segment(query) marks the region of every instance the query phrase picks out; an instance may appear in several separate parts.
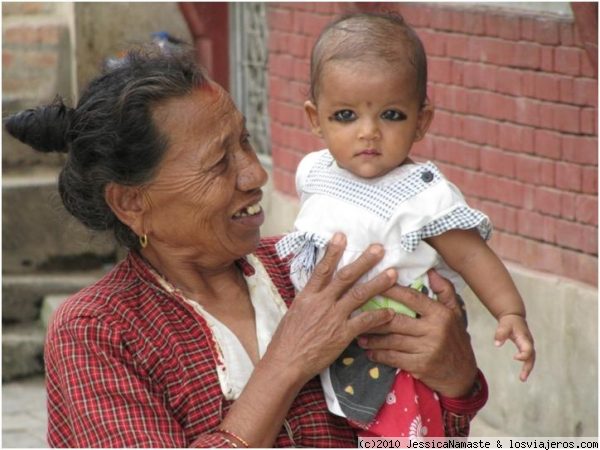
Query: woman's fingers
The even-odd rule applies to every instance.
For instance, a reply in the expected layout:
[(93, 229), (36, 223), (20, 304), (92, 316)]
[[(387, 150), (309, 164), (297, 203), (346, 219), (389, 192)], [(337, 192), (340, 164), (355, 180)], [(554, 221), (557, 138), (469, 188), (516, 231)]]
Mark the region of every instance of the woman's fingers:
[[(382, 363), (405, 370), (426, 384), (431, 388), (445, 396), (456, 397), (463, 395), (470, 389), (476, 376), (477, 370), (474, 354), (470, 342), (470, 338), (458, 314), (458, 302), (449, 297), (455, 295), (453, 290), (446, 287), (443, 280), (436, 280), (433, 274), (432, 291), (440, 293), (444, 301), (434, 301), (425, 295), (412, 289), (396, 286), (385, 291), (383, 295), (401, 302), (420, 315), (418, 319), (397, 314), (389, 323), (371, 330), (369, 335), (359, 338), (359, 342), (367, 351), (370, 358), (375, 362)], [(376, 335), (372, 333), (390, 333), (386, 335)]]
[(416, 290), (409, 287), (395, 285), (383, 293), (383, 295), (404, 304), (406, 306), (414, 311), (421, 316), (430, 313), (433, 302), (424, 294)]
[(348, 319), (348, 329), (351, 339), (366, 332), (374, 327), (380, 326), (388, 322), (393, 319), (395, 314), (393, 310), (384, 308), (377, 310), (362, 312)]
[(358, 342), (359, 346), (367, 350), (382, 350), (392, 349), (397, 352), (408, 353), (415, 353), (422, 349), (422, 339), (419, 337), (406, 335), (392, 334), (387, 334), (383, 335), (368, 335), (359, 337)]
[[(409, 287), (397, 286), (397, 284), (383, 294), (402, 303), (417, 313), (421, 316), (435, 311), (439, 306), (425, 295)], [(450, 282), (438, 274), (433, 269), (428, 272), (431, 290), (437, 295), (437, 301), (460, 316), (462, 315), (454, 288)]]
[(393, 367), (401, 368), (409, 373), (415, 378), (419, 379), (421, 375), (419, 368), (421, 368), (423, 364), (423, 358), (421, 354), (417, 353), (410, 353), (400, 352), (393, 350), (380, 349), (378, 350), (369, 350), (368, 353), (369, 359), (375, 363), (384, 364)]
[(346, 239), (344, 233), (335, 233), (329, 243), (324, 256), (315, 268), (311, 277), (304, 288), (303, 292), (318, 292), (324, 289), (330, 282), (335, 272), (346, 245)]
[(393, 334), (398, 333), (404, 336), (413, 336), (418, 337), (424, 335), (425, 331), (420, 319), (413, 318), (402, 314), (396, 314), (391, 321), (379, 327), (368, 330), (369, 336), (370, 337), (378, 335), (383, 335), (391, 333)]
[(372, 245), (354, 262), (336, 272), (346, 241), (343, 234), (336, 233), (329, 244), (326, 252), (305, 288), (299, 293), (279, 325), (277, 332), (270, 345), (271, 352), (276, 358), (288, 361), (291, 366), (296, 366), (302, 374), (312, 377), (333, 361), (356, 336), (390, 321), (394, 316), (393, 310), (370, 311), (353, 315), (352, 313), (369, 299), (392, 286), (396, 282), (397, 274), (394, 268), (387, 270), (365, 283), (355, 283), (380, 261), (384, 252), (381, 245)]
[[(340, 298), (366, 273), (375, 266), (383, 258), (384, 250), (382, 246), (378, 244), (373, 244), (368, 247), (355, 261), (339, 269), (333, 278), (327, 289), (335, 298)], [(366, 293), (360, 292), (357, 294), (356, 292), (352, 295), (362, 299)], [(365, 302), (363, 300), (358, 306)], [(369, 298), (364, 298), (365, 301)]]
[(427, 272), (431, 290), (436, 294), (438, 301), (456, 313), (460, 316), (464, 315), (459, 304), (454, 286), (450, 281), (440, 276), (435, 270), (432, 269)]
[(348, 316), (354, 311), (362, 306), (366, 302), (377, 295), (391, 287), (397, 281), (397, 271), (391, 268), (386, 270), (367, 282), (356, 284), (347, 291), (337, 303), (336, 306), (344, 317)]

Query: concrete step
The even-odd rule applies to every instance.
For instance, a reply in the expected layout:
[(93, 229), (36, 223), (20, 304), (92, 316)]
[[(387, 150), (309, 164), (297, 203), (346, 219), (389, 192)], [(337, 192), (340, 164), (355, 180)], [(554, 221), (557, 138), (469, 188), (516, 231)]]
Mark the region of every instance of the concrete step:
[(69, 295), (94, 282), (102, 276), (105, 271), (98, 271), (61, 274), (38, 274), (4, 275), (2, 281), (2, 323), (22, 323), (35, 321), (39, 319), (44, 297), (53, 294)]
[(53, 317), (54, 313), (58, 308), (69, 296), (69, 294), (55, 294), (53, 295), (49, 295), (44, 297), (41, 309), (40, 320), (45, 330), (47, 330), (50, 323)]
[(46, 436), (47, 428), (47, 417), (46, 394), (44, 376), (35, 376), (2, 384), (2, 448), (47, 448)]
[(43, 354), (46, 331), (56, 309), (69, 297), (70, 293), (45, 295), (42, 302), (39, 320), (26, 323), (3, 325), (2, 346), (2, 380), (6, 381), (38, 375), (44, 372)]
[(40, 322), (32, 322), (27, 324), (4, 325), (2, 331), (2, 382), (7, 381), (43, 373), (44, 369), (43, 358), (43, 353), (45, 330)]
[(96, 269), (115, 261), (117, 246), (112, 236), (91, 232), (68, 214), (61, 203), (57, 189), (57, 171), (48, 169), (39, 169), (26, 174), (13, 174), (5, 175), (2, 180), (2, 229), (3, 251), (3, 274), (11, 274), (39, 272), (78, 271)]

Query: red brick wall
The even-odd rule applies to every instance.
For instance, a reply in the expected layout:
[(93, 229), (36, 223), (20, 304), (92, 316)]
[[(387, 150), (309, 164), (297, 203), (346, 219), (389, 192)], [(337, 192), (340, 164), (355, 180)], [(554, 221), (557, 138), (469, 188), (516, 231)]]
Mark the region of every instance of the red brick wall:
[[(503, 259), (516, 262), (532, 269), (544, 271), (597, 285), (597, 173), (598, 159), (597, 136), (597, 79), (572, 19), (525, 13), (413, 3), (385, 3), (384, 8), (399, 10), (424, 41), (429, 63), (429, 95), (437, 108), (434, 121), (426, 139), (413, 148), (416, 158), (434, 160), (448, 177), (460, 187), (470, 203), (490, 216), (496, 226), (491, 245)], [(269, 92), (274, 186), (282, 193), (295, 196), (294, 170), (304, 154), (324, 146), (321, 140), (311, 134), (301, 105), (307, 99), (310, 49), (320, 30), (336, 15), (356, 8), (356, 3), (268, 3), (269, 44)]]
[[(4, 102), (12, 100), (23, 100), (29, 107), (41, 99), (45, 101), (51, 100), (58, 90), (57, 86), (62, 81), (57, 79), (57, 73), (60, 62), (62, 46), (68, 43), (68, 28), (64, 20), (56, 19), (60, 14), (59, 7), (53, 4), (37, 2), (3, 4), (2, 45), (2, 62), (3, 66), (2, 81), (2, 94)], [(66, 96), (70, 92), (60, 92)]]

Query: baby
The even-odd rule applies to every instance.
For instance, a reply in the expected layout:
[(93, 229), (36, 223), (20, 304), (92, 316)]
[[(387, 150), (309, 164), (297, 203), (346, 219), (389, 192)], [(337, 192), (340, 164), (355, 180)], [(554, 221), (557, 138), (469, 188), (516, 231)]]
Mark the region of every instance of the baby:
[[(337, 230), (347, 234), (347, 246), (339, 267), (351, 263), (370, 243), (381, 243), (385, 248), (385, 257), (363, 280), (369, 279), (389, 267), (398, 268), (398, 284), (412, 287), (431, 296), (427, 271), (432, 268), (453, 282), (458, 293), (466, 282), (498, 321), (495, 337), (496, 345), (502, 345), (508, 338), (514, 342), (518, 350), (514, 358), (523, 362), (520, 379), (525, 382), (533, 368), (535, 357), (533, 339), (525, 318), (524, 304), (505, 266), (485, 242), (491, 233), (491, 223), (486, 215), (468, 206), (459, 190), (445, 178), (432, 162), (417, 163), (408, 158), (412, 145), (424, 137), (433, 118), (434, 109), (427, 97), (427, 63), (422, 43), (414, 31), (396, 14), (363, 13), (346, 16), (326, 26), (314, 46), (311, 58), (311, 97), (304, 106), (314, 132), (325, 140), (328, 149), (308, 154), (299, 165), (296, 176), (297, 191), (301, 197), (301, 210), (295, 222), (295, 230), (278, 243), (278, 253), (283, 257), (290, 255), (292, 280), (298, 291), (303, 288), (328, 241)], [(405, 372), (370, 362), (355, 342), (321, 377), (330, 411), (344, 417), (370, 435), (405, 436), (420, 434), (442, 435), (436, 395)], [(386, 307), (414, 317), (414, 313), (400, 303), (378, 296), (365, 305), (364, 309)]]

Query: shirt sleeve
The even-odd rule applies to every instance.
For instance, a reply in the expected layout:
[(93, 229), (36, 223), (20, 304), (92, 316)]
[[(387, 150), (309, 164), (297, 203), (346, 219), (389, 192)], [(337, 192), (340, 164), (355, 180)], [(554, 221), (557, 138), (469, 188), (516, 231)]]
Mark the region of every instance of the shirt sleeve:
[(468, 437), (470, 430), (470, 423), (480, 409), (486, 404), (488, 397), (488, 388), (485, 378), (479, 369), (478, 373), (474, 386), (470, 393), (463, 397), (455, 398), (445, 397), (440, 395), (440, 402), (442, 409), (442, 417), (446, 436), (451, 437)]
[(410, 188), (418, 192), (401, 206), (396, 215), (401, 228), (400, 243), (405, 250), (411, 252), (415, 250), (421, 240), (442, 234), (453, 229), (477, 229), (484, 241), (490, 238), (492, 225), (488, 217), (480, 211), (469, 206), (460, 191), (455, 185), (448, 181), (434, 164), (430, 163), (418, 165), (409, 178)]
[(97, 319), (89, 318), (78, 318), (71, 320), (49, 334), (45, 351), (49, 413), (48, 442), (52, 447), (151, 447), (155, 448), (184, 447), (230, 447), (231, 443), (220, 433), (209, 433), (198, 436), (193, 442), (189, 442), (183, 429), (170, 411), (159, 390), (152, 386), (151, 378), (127, 350), (118, 333)]

